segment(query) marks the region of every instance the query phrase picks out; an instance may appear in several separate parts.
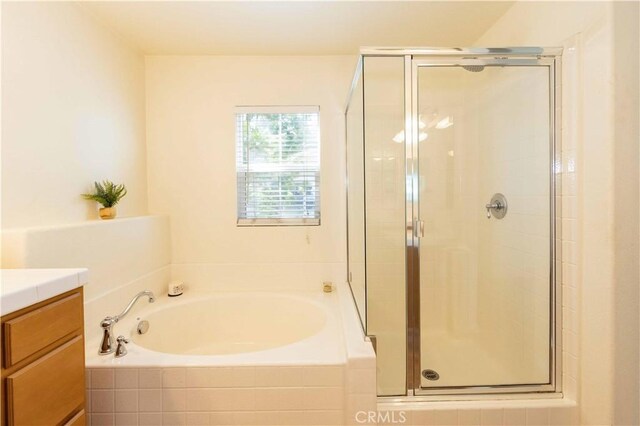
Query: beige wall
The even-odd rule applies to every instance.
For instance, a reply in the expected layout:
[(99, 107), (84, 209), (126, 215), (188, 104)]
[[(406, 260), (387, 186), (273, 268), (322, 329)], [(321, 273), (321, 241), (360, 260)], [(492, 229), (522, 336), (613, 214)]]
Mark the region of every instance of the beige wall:
[(615, 259), (616, 289), (614, 304), (615, 316), (615, 336), (614, 365), (623, 367), (616, 368), (614, 379), (615, 399), (613, 407), (615, 425), (640, 424), (640, 329), (635, 325), (640, 307), (639, 301), (640, 285), (639, 269), (640, 257), (639, 243), (640, 227), (637, 215), (640, 210), (638, 173), (639, 169), (640, 73), (640, 3), (630, 2), (613, 8), (613, 17), (615, 50), (613, 56), (615, 90), (614, 94), (615, 110), (615, 152), (614, 156), (615, 178), (615, 221), (614, 230), (616, 255)]
[[(570, 275), (577, 280), (577, 298), (582, 302), (576, 308), (579, 334), (564, 333), (564, 346), (580, 347), (578, 359), (565, 357), (565, 386), (578, 386), (573, 395), (579, 399), (582, 424), (612, 424), (615, 418), (628, 422), (637, 423), (638, 380), (621, 380), (622, 375), (638, 378), (637, 332), (623, 332), (621, 328), (628, 325), (613, 322), (619, 308), (629, 313), (629, 303), (637, 306), (637, 267), (622, 272), (617, 263), (625, 259), (633, 245), (622, 248), (614, 230), (628, 220), (632, 224), (627, 231), (637, 230), (637, 214), (623, 215), (629, 206), (637, 205), (637, 189), (629, 199), (618, 198), (624, 185), (615, 178), (632, 170), (637, 177), (637, 164), (627, 163), (620, 158), (620, 152), (637, 152), (637, 138), (632, 138), (632, 126), (626, 126), (619, 138), (616, 131), (617, 120), (626, 100), (613, 95), (625, 84), (617, 76), (630, 75), (615, 68), (621, 66), (637, 66), (637, 11), (631, 3), (604, 2), (582, 3), (559, 3), (521, 2), (514, 5), (476, 44), (481, 45), (521, 45), (566, 46), (565, 56), (573, 59), (570, 67), (566, 66), (563, 81), (563, 114), (572, 118), (570, 136), (578, 141), (573, 153), (563, 153), (564, 160), (575, 158), (575, 211), (569, 211), (571, 204), (565, 203), (562, 216), (577, 219), (577, 241), (564, 246), (563, 260), (568, 253), (577, 263), (577, 268), (563, 270), (563, 283)], [(620, 23), (613, 16), (635, 13), (635, 18)], [(638, 320), (622, 314), (631, 330)], [(625, 42), (614, 46), (614, 33), (620, 33)], [(572, 295), (573, 289), (565, 288), (565, 298)], [(625, 61), (615, 60), (619, 55), (629, 55)], [(620, 295), (626, 293), (631, 296), (622, 301)], [(565, 327), (569, 326), (568, 319), (565, 314)], [(562, 131), (566, 142), (568, 131)], [(637, 186), (632, 179), (628, 184)]]
[[(173, 264), (241, 264), (235, 269), (254, 269), (260, 264), (280, 265), (280, 270), (291, 264), (342, 264), (342, 271), (336, 275), (327, 271), (326, 278), (344, 279), (344, 267), (346, 247), (344, 175), (344, 103), (355, 65), (355, 57), (310, 57), (152, 57), (146, 57), (147, 129), (148, 147), (149, 204), (151, 212), (171, 215)], [(234, 107), (240, 105), (319, 105), (321, 128), (321, 227), (236, 227), (236, 210), (235, 128)]]
[[(85, 313), (85, 335), (87, 339), (99, 338), (101, 330), (98, 325), (101, 319), (108, 315), (114, 315), (122, 311), (128, 301), (138, 292), (148, 288), (161, 296), (166, 290), (166, 285), (170, 279), (170, 256), (169, 219), (165, 216), (142, 216), (106, 221), (86, 221), (68, 225), (6, 230), (2, 231), (2, 268), (89, 268), (89, 281), (84, 287)], [(96, 344), (89, 349), (95, 351)]]
[(91, 189), (93, 180), (109, 179), (127, 184), (129, 194), (118, 207), (121, 215), (142, 215), (147, 211), (144, 111), (144, 64), (142, 56), (101, 27), (71, 3), (23, 2), (2, 2), (2, 229), (70, 223), (97, 218), (96, 204), (81, 200), (79, 194)]
[[(2, 2), (2, 268), (89, 267), (89, 282), (84, 289), (86, 338), (99, 338), (99, 318), (120, 312), (136, 291), (146, 288), (161, 293), (170, 277), (169, 222), (167, 217), (122, 217), (147, 215), (144, 83), (144, 60), (142, 55), (98, 24), (75, 4), (36, 2), (7, 3)], [(98, 221), (97, 204), (82, 200), (79, 194), (90, 190), (93, 180), (109, 179), (127, 184), (129, 193), (119, 205), (119, 220)]]

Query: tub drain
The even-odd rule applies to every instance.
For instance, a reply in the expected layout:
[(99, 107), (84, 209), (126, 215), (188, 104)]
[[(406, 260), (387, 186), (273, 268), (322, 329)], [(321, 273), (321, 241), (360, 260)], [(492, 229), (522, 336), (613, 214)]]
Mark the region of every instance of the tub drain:
[(435, 381), (439, 379), (439, 374), (434, 370), (428, 369), (426, 369), (422, 371), (422, 376), (426, 379), (431, 381)]

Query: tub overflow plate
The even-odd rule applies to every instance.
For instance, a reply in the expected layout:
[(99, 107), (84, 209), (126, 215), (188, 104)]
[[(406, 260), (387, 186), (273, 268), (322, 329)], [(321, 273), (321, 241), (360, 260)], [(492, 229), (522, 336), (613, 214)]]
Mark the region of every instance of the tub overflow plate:
[(140, 335), (145, 334), (149, 329), (149, 322), (145, 320), (143, 320), (139, 322), (137, 326), (137, 333)]

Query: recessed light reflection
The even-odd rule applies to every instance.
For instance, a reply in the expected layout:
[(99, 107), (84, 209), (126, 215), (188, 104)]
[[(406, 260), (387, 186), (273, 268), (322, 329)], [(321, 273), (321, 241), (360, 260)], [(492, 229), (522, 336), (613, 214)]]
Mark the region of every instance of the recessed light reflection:
[[(396, 134), (392, 139), (394, 142), (399, 143), (404, 143), (405, 139), (405, 134), (404, 130), (402, 130)], [(420, 114), (419, 119), (418, 126), (420, 130), (425, 129), (427, 126), (423, 120), (421, 115)], [(422, 136), (427, 134), (424, 133), (420, 133), (419, 138), (420, 141), (426, 140), (427, 136)]]
[[(402, 143), (405, 141), (404, 132), (405, 131), (402, 131), (398, 133), (391, 139), (395, 142), (398, 143)], [(425, 132), (420, 132), (418, 136), (420, 136), (418, 138), (420, 142), (424, 141), (428, 138), (428, 134)]]
[(453, 125), (454, 124), (452, 118), (449, 116), (447, 116), (437, 122), (435, 126), (436, 129), (445, 129)]

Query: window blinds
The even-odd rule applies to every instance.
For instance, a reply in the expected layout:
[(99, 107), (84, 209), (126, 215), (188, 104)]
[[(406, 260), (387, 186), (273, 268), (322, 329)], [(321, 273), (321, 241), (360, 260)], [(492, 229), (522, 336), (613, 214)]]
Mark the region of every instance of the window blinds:
[(246, 226), (259, 225), (318, 225), (320, 221), (320, 162), (319, 107), (236, 107), (236, 138), (237, 202), (238, 224)]

